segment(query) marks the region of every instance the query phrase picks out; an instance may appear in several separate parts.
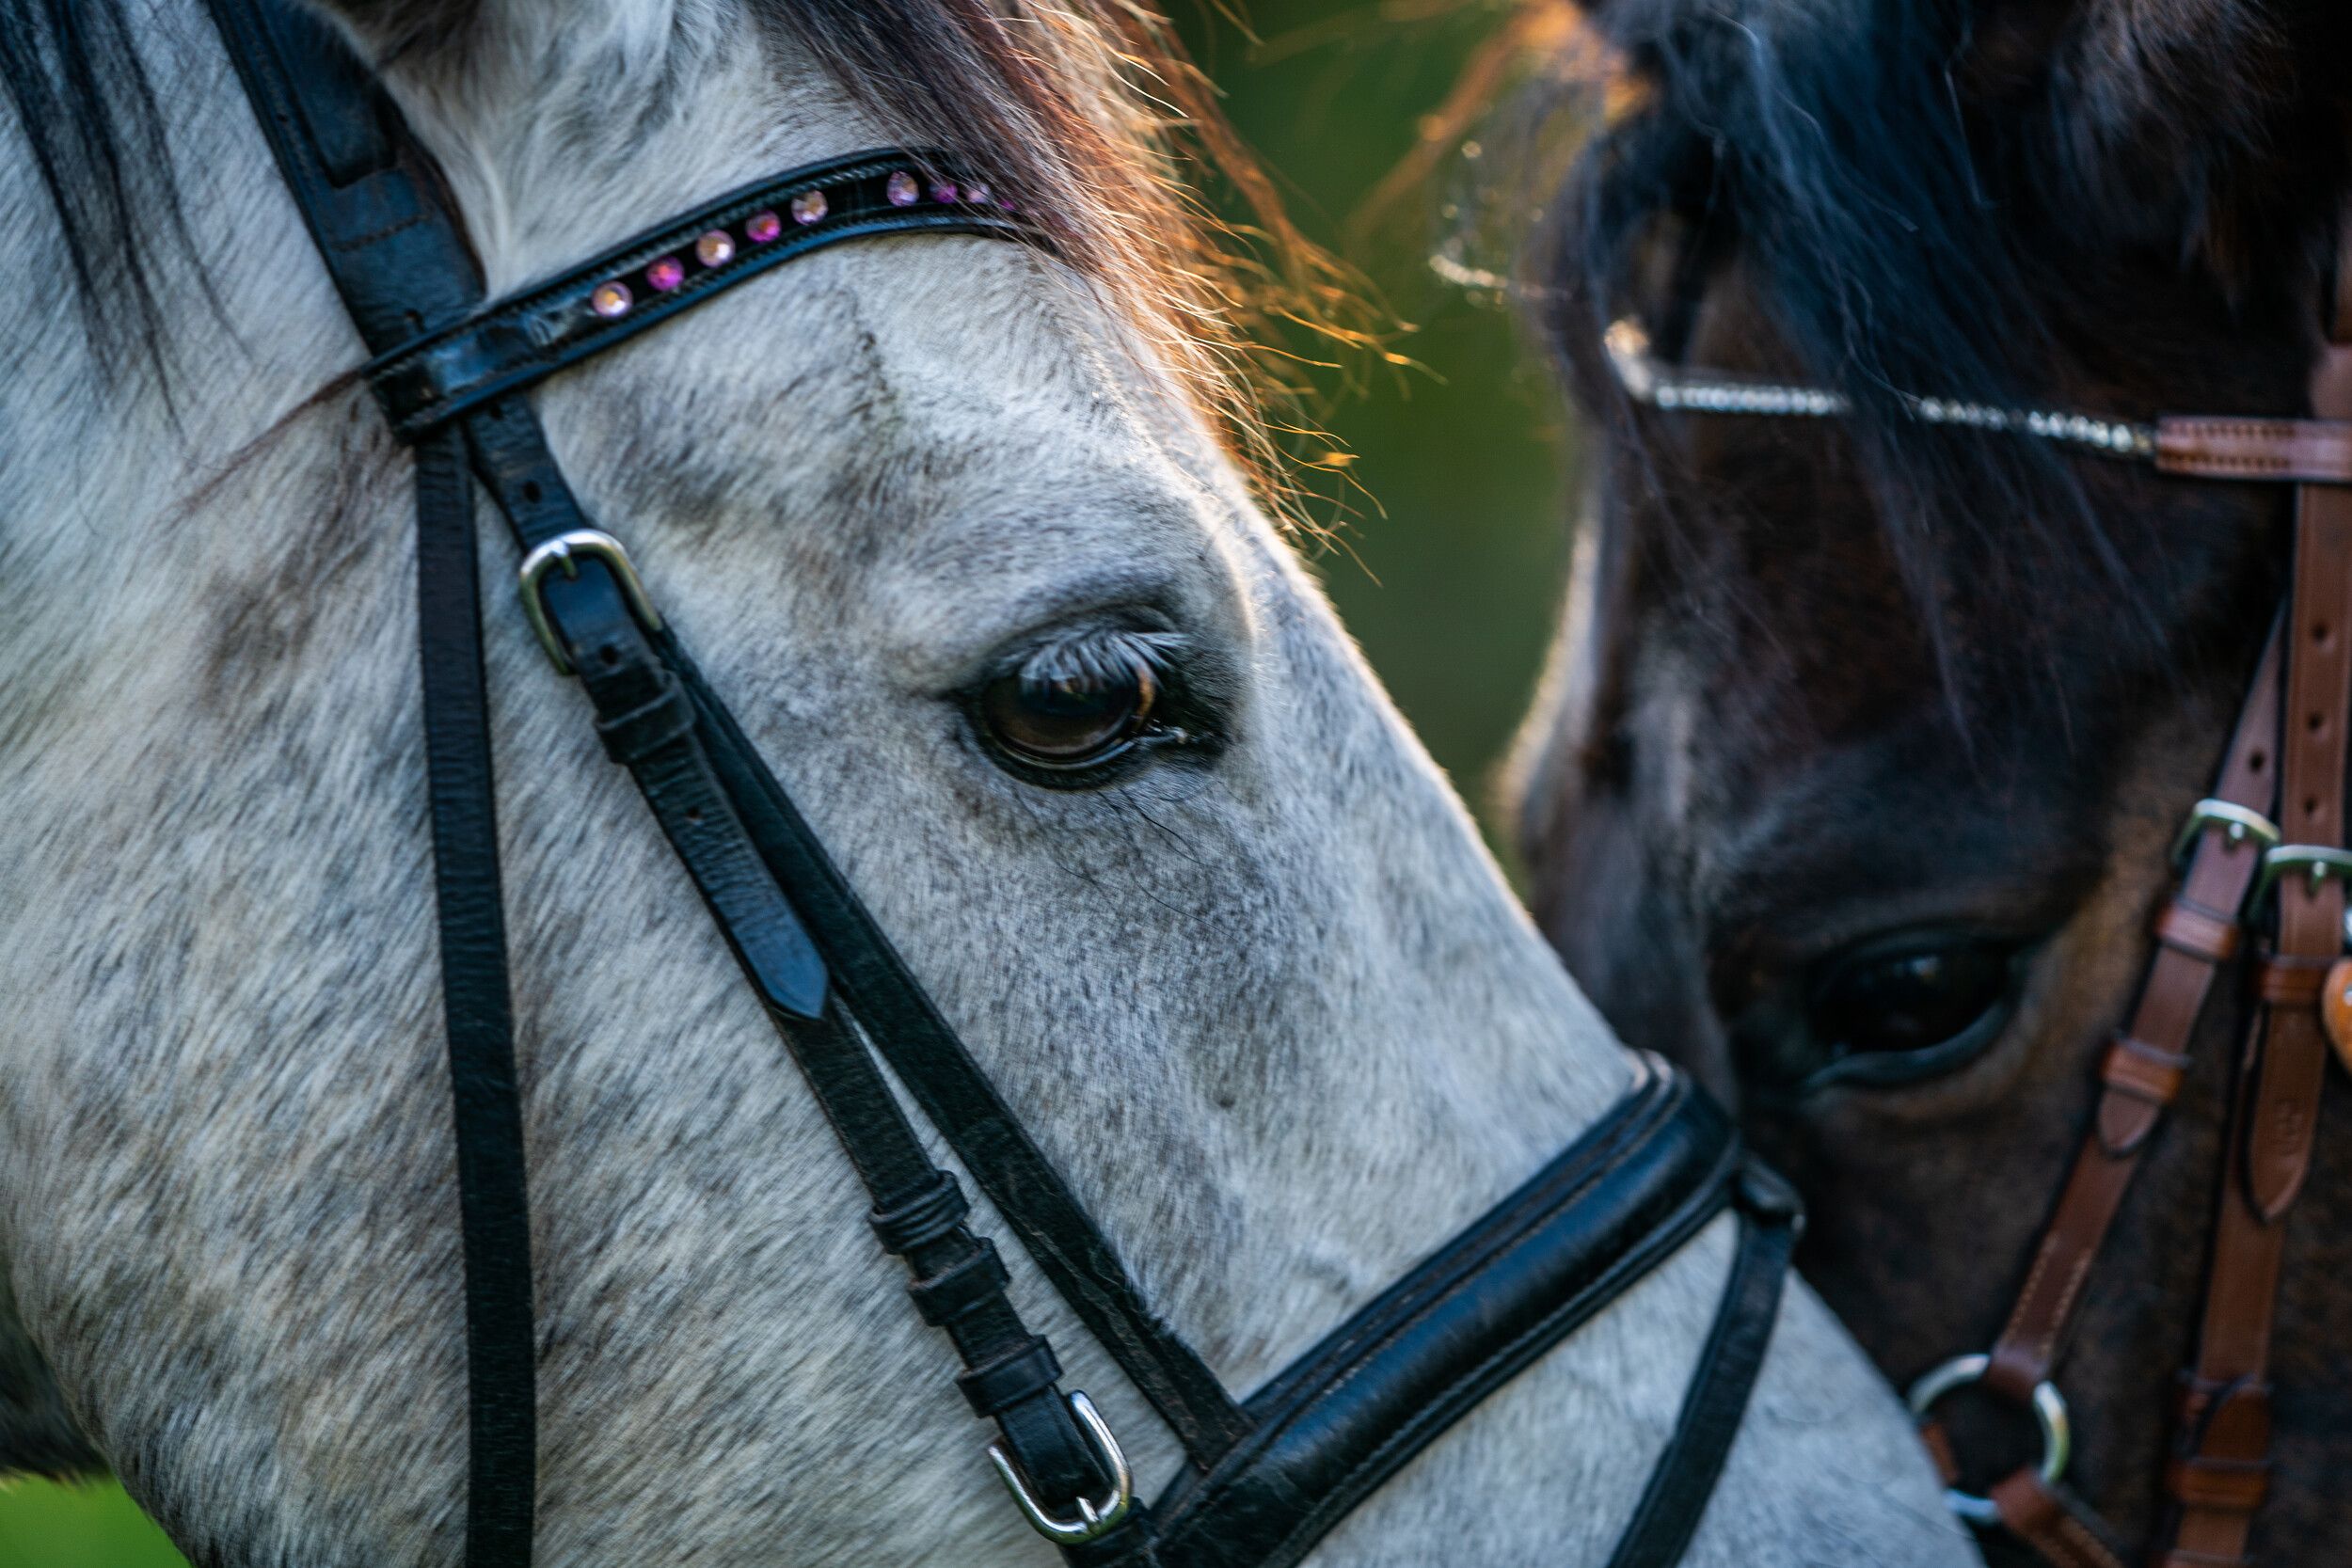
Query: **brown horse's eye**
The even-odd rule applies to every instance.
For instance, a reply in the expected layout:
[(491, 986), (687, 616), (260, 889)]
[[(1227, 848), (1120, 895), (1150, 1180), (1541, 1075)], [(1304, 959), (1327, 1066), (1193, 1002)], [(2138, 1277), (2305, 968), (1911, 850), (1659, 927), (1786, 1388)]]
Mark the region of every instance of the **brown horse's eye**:
[(1159, 682), (1148, 658), (1132, 650), (1111, 658), (1093, 660), (1084, 671), (1041, 677), (1026, 672), (1005, 674), (989, 683), (979, 697), (979, 714), (991, 739), (1012, 757), (1036, 767), (1058, 769), (1083, 768), (1110, 760), (1148, 729), (1159, 694)]
[(1807, 1011), (1812, 1039), (1829, 1057), (1823, 1068), (1828, 1076), (1895, 1081), (1957, 1069), (1991, 1041), (2010, 1012), (2016, 955), (2011, 945), (1979, 940), (1914, 941), (1898, 947), (1866, 951), (1836, 965), (1814, 989)]

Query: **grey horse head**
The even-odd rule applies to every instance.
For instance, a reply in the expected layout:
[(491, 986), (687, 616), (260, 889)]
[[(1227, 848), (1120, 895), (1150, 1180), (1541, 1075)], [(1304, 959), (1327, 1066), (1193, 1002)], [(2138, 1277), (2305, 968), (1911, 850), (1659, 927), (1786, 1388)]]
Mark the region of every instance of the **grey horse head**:
[[(495, 291), (549, 273), (700, 198), (779, 167), (887, 140), (1041, 137), (1009, 152), (1102, 243), (1061, 259), (973, 238), (896, 238), (817, 254), (549, 385), (536, 399), (557, 453), (592, 514), (624, 528), (666, 609), (909, 962), (1173, 1323), (1237, 1391), (1257, 1385), (1589, 1125), (1629, 1082), (1629, 1061), (1519, 912), (1456, 802), (1379, 691), (1227, 451), (1173, 243), (1149, 227), (1156, 105), (1124, 7), (710, 0), (353, 2), (335, 9), (442, 165)], [(141, 84), (119, 141), (127, 204), (27, 150), (87, 143), (15, 124), (0, 178), (8, 275), (48, 278), (56, 308), (11, 314), (0, 387), (0, 552), (12, 607), (0, 621), (0, 879), (13, 901), (0, 964), (9, 1069), (0, 1092), (0, 1462), (49, 1469), (103, 1457), (196, 1560), (237, 1567), (453, 1562), (465, 1458), (460, 1278), (414, 666), (406, 461), (350, 372), (361, 356), (196, 0), (84, 7), (99, 93)], [(541, 1549), (548, 1562), (1046, 1561), (990, 1475), (945, 1345), (907, 1311), (850, 1169), (666, 849), (516, 614), (498, 604), (487, 623), (541, 1322)], [(1320, 1548), (1322, 1564), (1595, 1561), (1622, 1524), (1670, 1427), (1730, 1256), (1725, 1221), (1436, 1445)], [(1894, 1402), (1811, 1296), (1792, 1290), (1750, 1414), (1691, 1561), (1934, 1565), (1965, 1560)], [(1009, 763), (983, 698), (1009, 670), (1145, 670), (1184, 739), (1066, 789)], [(1177, 1463), (1174, 1443), (1021, 1256), (1012, 1286), (1156, 1486)], [(108, 351), (109, 312), (156, 280), (153, 366)], [(124, 266), (97, 247), (169, 238), (168, 188), (188, 254)], [(1044, 103), (1119, 163), (1086, 167), (1033, 111)], [(78, 254), (99, 303), (78, 313), (67, 288)], [(905, 65), (889, 92), (850, 74)]]

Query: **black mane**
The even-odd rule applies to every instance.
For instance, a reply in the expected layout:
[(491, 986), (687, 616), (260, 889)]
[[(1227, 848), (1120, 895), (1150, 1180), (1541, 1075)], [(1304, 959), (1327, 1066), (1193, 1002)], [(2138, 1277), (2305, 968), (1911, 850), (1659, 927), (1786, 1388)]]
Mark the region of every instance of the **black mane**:
[(119, 0), (0, 0), (0, 90), (62, 230), (75, 303), (103, 365), (143, 364), (162, 370), (161, 302), (178, 283), (166, 258), (188, 253), (188, 231), (154, 95)]

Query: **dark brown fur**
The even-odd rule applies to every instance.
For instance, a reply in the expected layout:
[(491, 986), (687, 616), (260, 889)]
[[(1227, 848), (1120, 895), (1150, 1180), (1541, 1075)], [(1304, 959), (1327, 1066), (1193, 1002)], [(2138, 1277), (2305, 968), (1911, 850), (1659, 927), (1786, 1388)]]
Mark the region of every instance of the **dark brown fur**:
[[(2344, 172), (2352, 38), (2335, 0), (2106, 0), (1806, 7), (1886, 23), (1885, 44), (1942, 41), (1927, 62), (1850, 49), (1848, 58), (1947, 84), (1942, 102), (1838, 116), (1783, 0), (1709, 6), (1644, 0), (1597, 9), (1649, 106), (1588, 151), (1549, 274), (1547, 325), (1610, 445), (1597, 510), (1592, 615), (1563, 660), (1574, 673), (1536, 719), (1517, 784), (1538, 916), (1624, 1037), (1697, 1065), (1809, 1197), (1808, 1276), (1899, 1383), (1996, 1337), (2090, 1109), (2095, 1056), (2137, 987), (2171, 832), (2208, 784), (2282, 581), (2285, 493), (2189, 483), (2089, 457), (2041, 473), (2018, 444), (1919, 434), (1887, 407), (1888, 390), (1999, 397), (2122, 414), (2302, 411), (2322, 268)], [(2076, 1486), (2136, 1544), (2154, 1528), (2174, 1380), (2193, 1345), (2226, 1082), (2243, 1007), (2228, 987), (2201, 1026), (2198, 1072), (2150, 1158), (2097, 1269), (2060, 1381), (2076, 1412)], [(1906, 1087), (1761, 1093), (1756, 1070), (1832, 956), (1878, 932), (1956, 927), (2028, 944), (2015, 1015), (1984, 1053), (1952, 1074)], [(2272, 1563), (2352, 1562), (2352, 1078), (2330, 1069), (2315, 1172), (2292, 1224), (2275, 1361), (2278, 1462), (2255, 1551)], [(1597, 326), (1635, 312), (1685, 361), (1841, 384), (1864, 407), (1857, 424), (1661, 418), (1627, 406), (1606, 377)], [(1788, 105), (1746, 105), (1759, 79), (1826, 130), (1797, 152), (1756, 150)], [(1786, 217), (1788, 194), (1863, 213), (1851, 230)], [(2015, 1427), (1970, 1421), (1970, 1451), (2015, 1462)], [(1947, 184), (1913, 170), (1956, 149)], [(1839, 248), (1874, 233), (1885, 255)]]

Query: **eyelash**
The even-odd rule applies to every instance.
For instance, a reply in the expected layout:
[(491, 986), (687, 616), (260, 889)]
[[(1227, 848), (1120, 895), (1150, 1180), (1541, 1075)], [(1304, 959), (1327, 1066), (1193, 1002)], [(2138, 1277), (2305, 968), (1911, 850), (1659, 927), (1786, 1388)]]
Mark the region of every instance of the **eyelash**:
[(1181, 633), (1143, 630), (1120, 626), (1094, 626), (1072, 630), (1038, 645), (1024, 657), (1013, 673), (1025, 684), (1040, 685), (1084, 678), (1115, 679), (1130, 662), (1142, 663), (1164, 684), (1171, 685), (1183, 654), (1189, 649), (1189, 641)]

